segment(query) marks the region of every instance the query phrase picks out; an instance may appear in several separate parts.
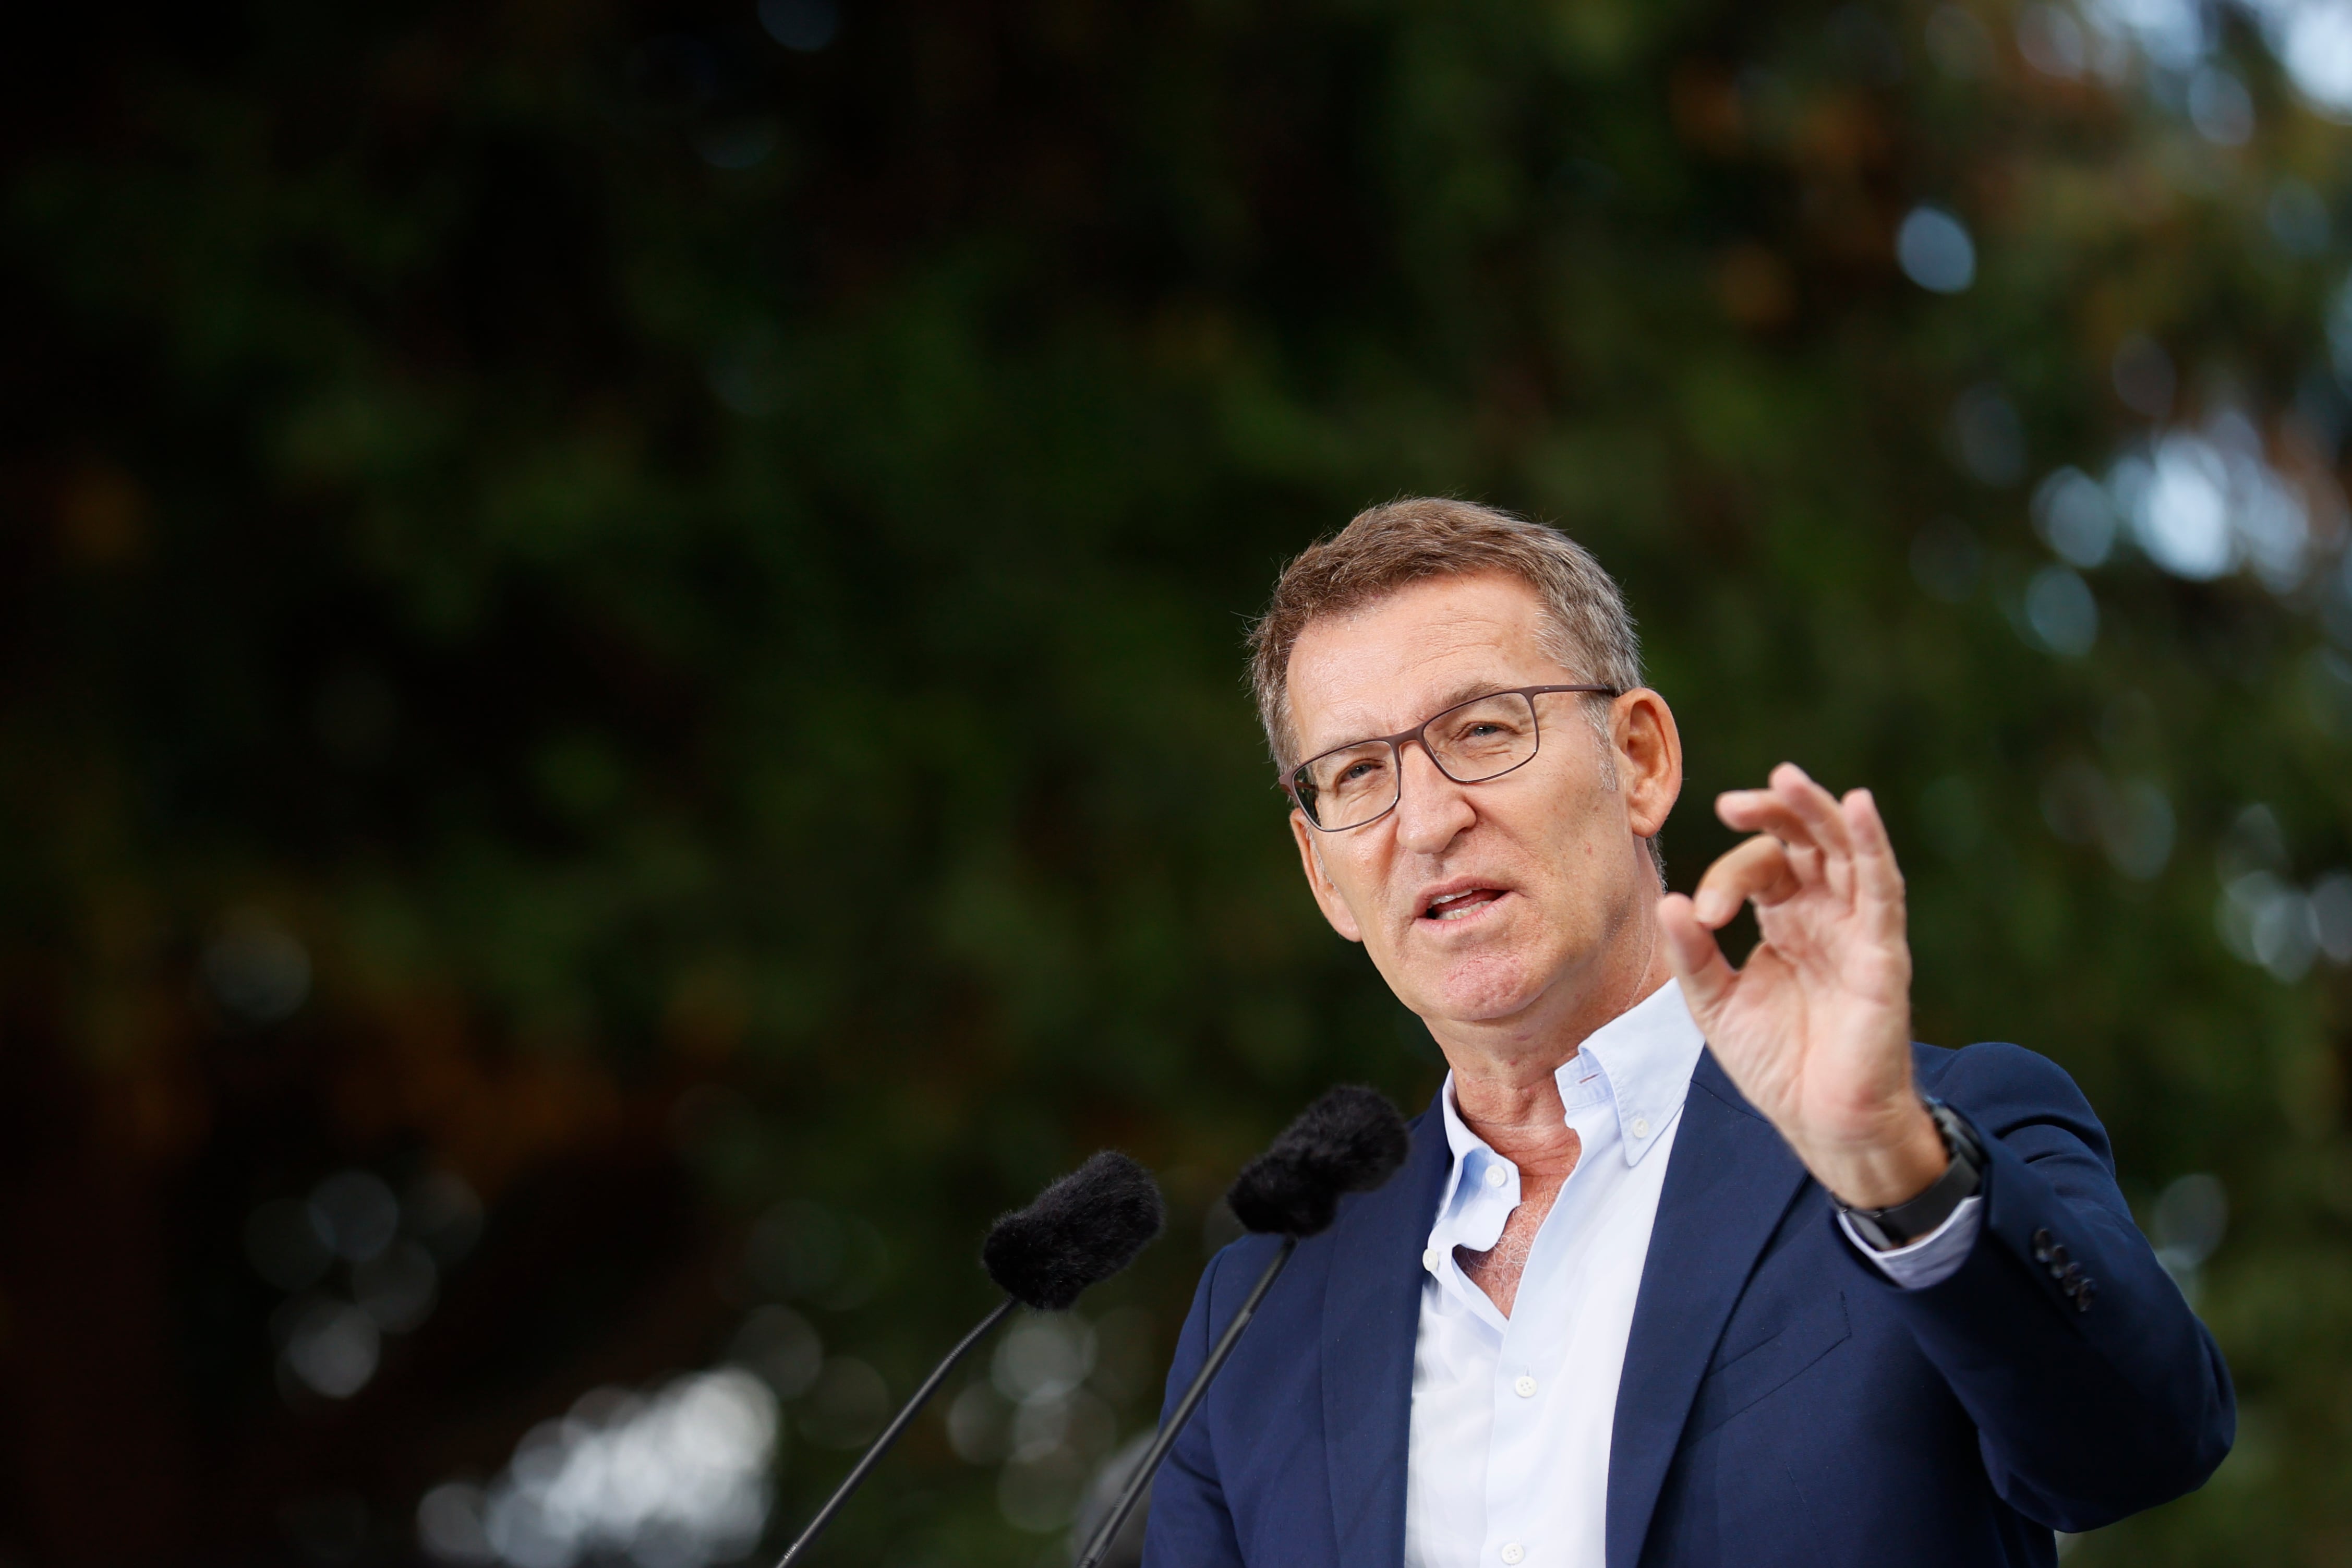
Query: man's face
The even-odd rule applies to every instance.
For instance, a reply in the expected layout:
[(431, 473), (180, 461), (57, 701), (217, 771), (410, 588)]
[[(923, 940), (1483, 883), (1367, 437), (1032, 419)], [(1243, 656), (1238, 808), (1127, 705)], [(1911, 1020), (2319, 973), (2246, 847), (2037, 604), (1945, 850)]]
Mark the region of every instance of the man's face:
[[(1327, 916), (1342, 935), (1361, 942), (1401, 1001), (1429, 1022), (1491, 1023), (1576, 1011), (1578, 999), (1627, 969), (1636, 977), (1649, 967), (1650, 911), (1659, 893), (1642, 837), (1658, 831), (1680, 785), (1679, 746), (1663, 700), (1646, 689), (1619, 698), (1611, 709), (1618, 788), (1609, 788), (1606, 763), (1584, 705), (1609, 703), (1605, 697), (1562, 693), (1536, 698), (1542, 740), (1537, 757), (1511, 773), (1468, 786), (1446, 779), (1419, 745), (1403, 747), (1398, 807), (1370, 826), (1326, 835), (1291, 813), (1308, 879)], [(1299, 757), (1413, 726), (1456, 702), (1494, 690), (1590, 679), (1590, 672), (1564, 668), (1541, 650), (1541, 603), (1532, 587), (1507, 574), (1483, 574), (1417, 583), (1349, 616), (1313, 620), (1297, 638), (1288, 665), (1288, 687)]]

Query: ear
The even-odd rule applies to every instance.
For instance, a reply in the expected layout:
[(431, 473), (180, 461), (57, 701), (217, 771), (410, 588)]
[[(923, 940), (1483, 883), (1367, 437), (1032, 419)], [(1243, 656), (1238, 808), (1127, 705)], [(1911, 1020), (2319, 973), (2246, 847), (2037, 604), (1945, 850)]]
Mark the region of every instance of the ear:
[(1315, 830), (1307, 823), (1302, 812), (1294, 807), (1289, 816), (1306, 879), (1321, 911), (1334, 930), (1348, 941), (1360, 942), (1363, 940), (1361, 929), (1324, 865)]
[(1637, 837), (1651, 838), (1663, 828), (1679, 795), (1683, 780), (1683, 758), (1677, 726), (1663, 696), (1648, 688), (1637, 688), (1620, 696), (1613, 704), (1612, 731), (1629, 826)]

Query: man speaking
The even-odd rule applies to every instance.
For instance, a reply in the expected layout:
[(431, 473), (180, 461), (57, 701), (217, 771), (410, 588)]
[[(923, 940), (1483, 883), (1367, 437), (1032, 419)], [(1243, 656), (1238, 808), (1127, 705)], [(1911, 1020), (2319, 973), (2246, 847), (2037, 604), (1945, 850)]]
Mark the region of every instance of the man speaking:
[[(2013, 1045), (1942, 1050), (1911, 1044), (1904, 885), (1869, 794), (1833, 797), (1791, 764), (1717, 803), (1723, 821), (1753, 836), (1712, 866), (1692, 898), (1664, 895), (1654, 843), (1681, 788), (1681, 742), (1665, 700), (1642, 685), (1635, 636), (1617, 587), (1586, 552), (1553, 530), (1457, 500), (1413, 500), (1375, 508), (1288, 564), (1253, 637), (1255, 688), (1312, 896), (1435, 1037), (1451, 1069), (1400, 1173), (1300, 1247), (1155, 1483), (1147, 1568), (1673, 1568), (2052, 1563), (2055, 1531), (2089, 1530), (2200, 1486), (2231, 1444), (2235, 1405), (2223, 1359), (2132, 1223), (2099, 1121), (2060, 1068)], [(1209, 1264), (1183, 1330), (1169, 1386), (1183, 1389), (1277, 1241), (1247, 1237)], [(1752, 902), (1762, 941), (1735, 972), (1713, 933)]]

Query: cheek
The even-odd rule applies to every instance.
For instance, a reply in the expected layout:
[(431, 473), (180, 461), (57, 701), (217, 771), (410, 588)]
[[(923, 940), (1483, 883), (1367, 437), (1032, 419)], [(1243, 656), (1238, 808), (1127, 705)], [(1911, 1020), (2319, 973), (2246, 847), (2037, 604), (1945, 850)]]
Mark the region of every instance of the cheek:
[(1358, 928), (1350, 934), (1359, 940), (1375, 940), (1387, 924), (1382, 915), (1386, 880), (1384, 862), (1377, 856), (1358, 853), (1346, 856), (1326, 855), (1323, 870), (1334, 902), (1339, 907), (1335, 911)]

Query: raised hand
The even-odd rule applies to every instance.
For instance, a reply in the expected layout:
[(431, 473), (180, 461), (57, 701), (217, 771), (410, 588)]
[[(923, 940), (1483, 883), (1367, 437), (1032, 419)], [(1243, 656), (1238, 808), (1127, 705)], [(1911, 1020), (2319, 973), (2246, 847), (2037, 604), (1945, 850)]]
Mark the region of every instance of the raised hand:
[[(1911, 968), (1902, 881), (1886, 833), (1868, 791), (1856, 789), (1839, 801), (1791, 763), (1772, 771), (1767, 788), (1727, 792), (1717, 803), (1726, 825), (1757, 834), (1710, 866), (1694, 897), (1668, 895), (1656, 910), (1667, 953), (1696, 1023), (1725, 1069), (1748, 1100), (1774, 1124), (1818, 1181), (1846, 1204), (1874, 1209), (1906, 1203), (1934, 1183), (1948, 1163), (1945, 1147), (1913, 1084), (1909, 1042)], [(1756, 905), (1761, 940), (1739, 971), (1727, 962), (1713, 933), (1733, 920), (1744, 901)]]

